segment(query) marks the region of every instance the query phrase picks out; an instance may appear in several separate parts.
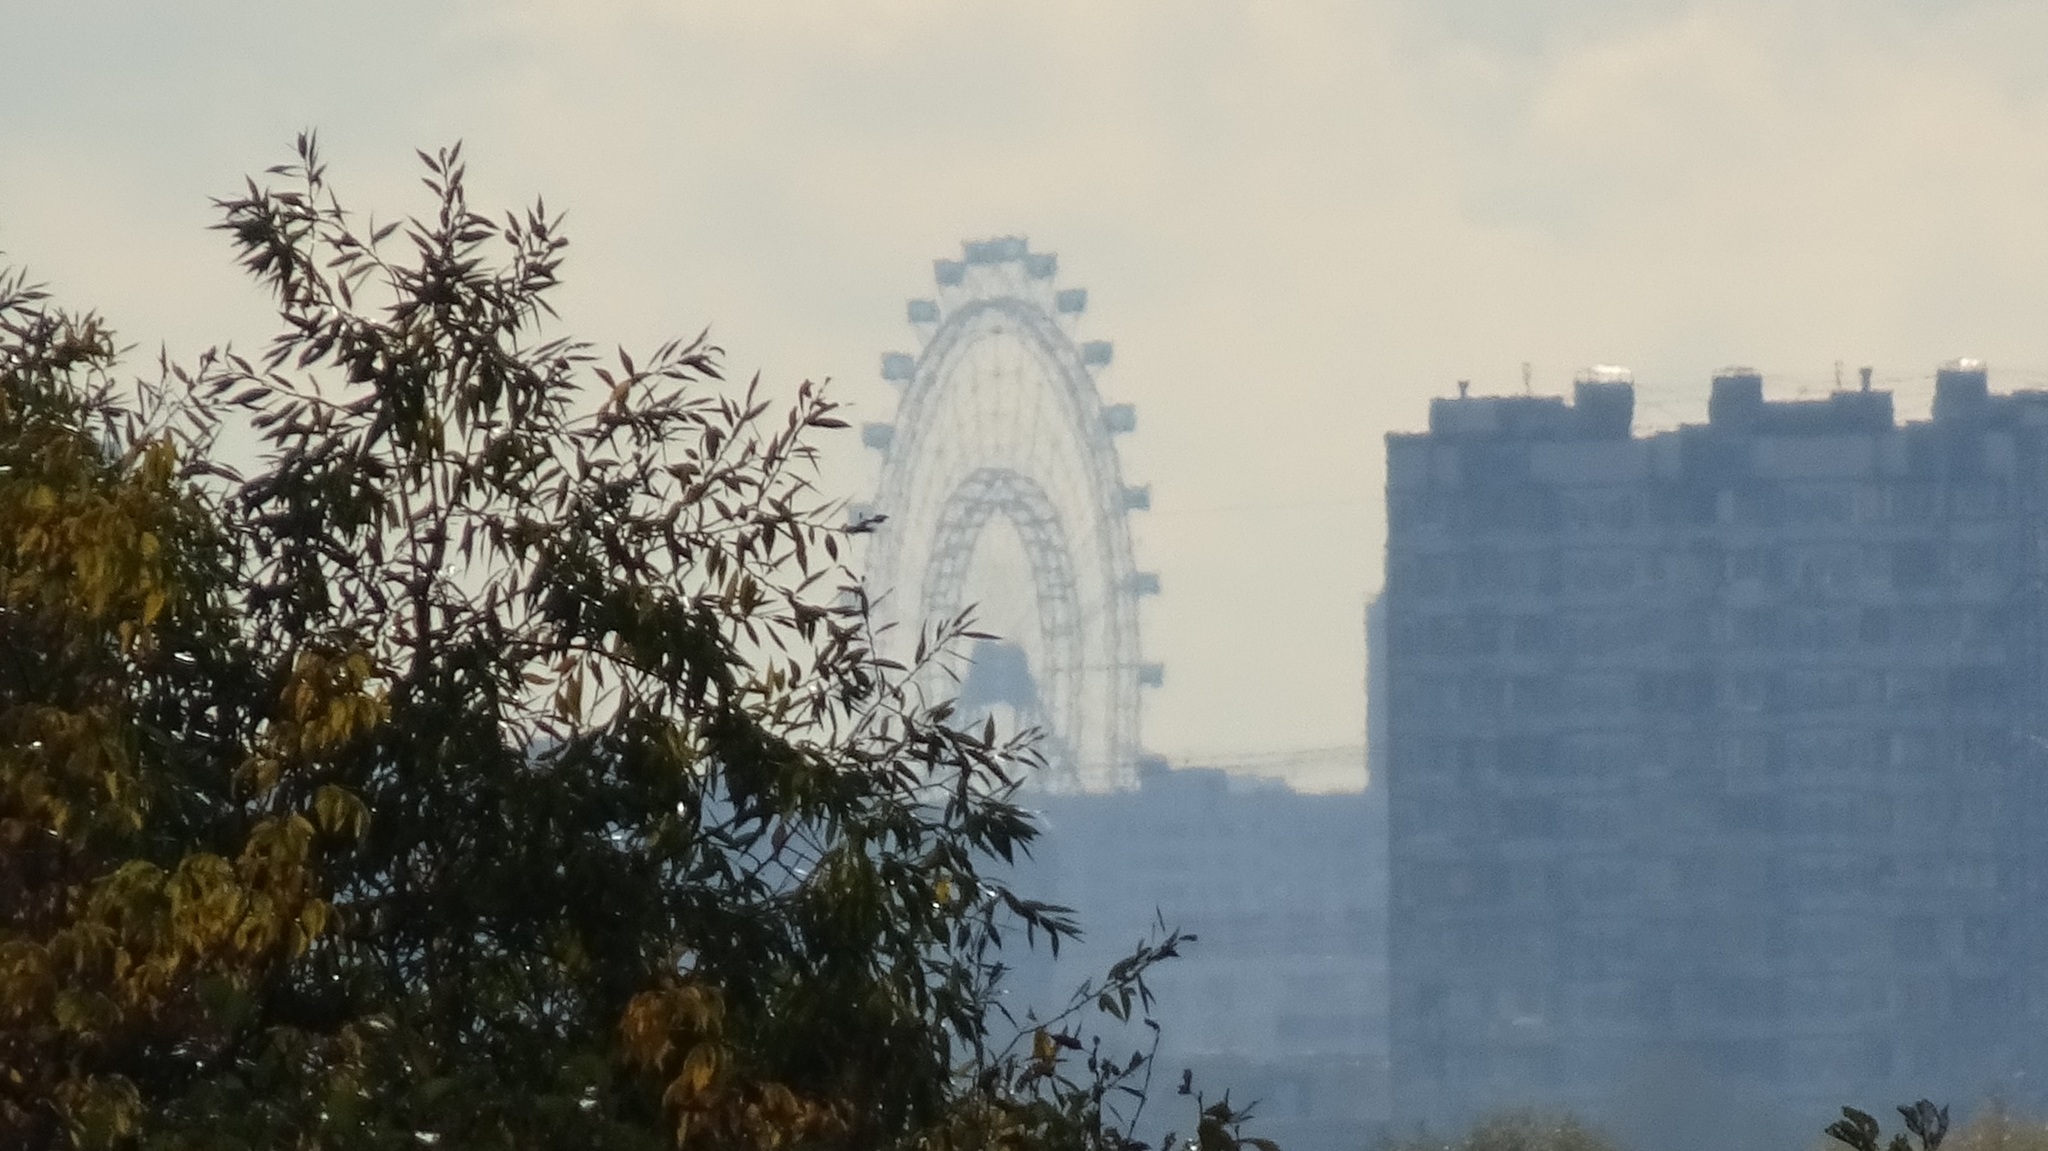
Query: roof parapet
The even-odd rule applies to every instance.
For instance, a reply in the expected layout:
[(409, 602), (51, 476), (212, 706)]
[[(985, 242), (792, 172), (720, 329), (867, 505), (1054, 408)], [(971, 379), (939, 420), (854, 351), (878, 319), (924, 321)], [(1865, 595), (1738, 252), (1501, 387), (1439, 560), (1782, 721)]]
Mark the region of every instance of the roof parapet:
[(1550, 440), (1627, 439), (1631, 436), (1635, 389), (1627, 369), (1603, 366), (1578, 374), (1570, 404), (1561, 396), (1470, 396), (1461, 388), (1460, 396), (1432, 399), (1428, 426), (1432, 435), (1450, 438), (1482, 439), (1491, 438)]
[(1728, 367), (1713, 375), (1708, 407), (1709, 426), (1723, 431), (1792, 434), (1828, 434), (1887, 431), (1895, 426), (1892, 393), (1865, 389), (1836, 391), (1819, 400), (1765, 401), (1761, 373), (1749, 367)]

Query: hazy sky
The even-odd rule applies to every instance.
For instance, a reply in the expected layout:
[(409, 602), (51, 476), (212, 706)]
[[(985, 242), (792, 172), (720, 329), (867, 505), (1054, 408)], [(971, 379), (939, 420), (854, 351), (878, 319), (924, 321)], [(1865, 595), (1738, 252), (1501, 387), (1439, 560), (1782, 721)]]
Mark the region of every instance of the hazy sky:
[[(1638, 423), (1699, 418), (1708, 374), (1727, 362), (1760, 366), (1772, 395), (1811, 393), (1867, 362), (1919, 413), (1940, 359), (1985, 356), (1997, 387), (2048, 386), (2048, 10), (2039, 0), (1354, 0), (1027, 0), (581, 0), (577, 3), (0, 2), (0, 250), (152, 351), (267, 335), (265, 302), (235, 274), (206, 202), (287, 155), (294, 131), (318, 127), (342, 192), (387, 214), (424, 205), (411, 149), (465, 139), (477, 203), (515, 205), (540, 194), (570, 213), (566, 329), (637, 346), (710, 325), (737, 370), (835, 379), (861, 419), (888, 419), (893, 395), (875, 376), (880, 351), (915, 348), (901, 301), (929, 293), (930, 263), (966, 238), (1017, 232), (1061, 256), (1062, 281), (1091, 289), (1086, 334), (1117, 342), (1104, 391), (1139, 406), (1140, 431), (1123, 441), (1126, 477), (1153, 485), (1154, 507), (1135, 527), (1140, 564), (1160, 572), (1165, 594), (1146, 606), (1145, 646), (1168, 670), (1145, 715), (1150, 745), (1186, 760), (1363, 742), (1363, 604), (1381, 579), (1383, 434), (1421, 426), (1428, 399), (1471, 377), (1476, 391), (1519, 391), (1526, 360), (1539, 391), (1567, 389), (1573, 370), (1596, 361), (1632, 365), (1645, 394)], [(830, 474), (849, 496), (867, 493), (874, 467), (849, 440)], [(1325, 761), (1295, 773), (1314, 787), (1357, 779)]]

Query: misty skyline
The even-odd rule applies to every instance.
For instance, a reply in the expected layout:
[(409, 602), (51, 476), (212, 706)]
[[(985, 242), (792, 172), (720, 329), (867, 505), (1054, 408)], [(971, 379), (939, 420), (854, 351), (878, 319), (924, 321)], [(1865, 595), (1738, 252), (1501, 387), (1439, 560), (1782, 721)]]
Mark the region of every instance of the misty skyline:
[[(1937, 362), (1983, 356), (1999, 390), (2048, 384), (2048, 88), (2034, 60), (2048, 41), (2048, 9), (2014, 2), (1611, 3), (1048, 3), (999, 9), (905, 0), (831, 6), (784, 3), (453, 4), (424, 13), (390, 2), (311, 12), (220, 2), (168, 12), (108, 3), (50, 6), (3, 0), (0, 45), (0, 250), (75, 306), (101, 309), (145, 361), (161, 342), (186, 359), (213, 341), (268, 336), (267, 303), (241, 281), (206, 201), (286, 156), (293, 132), (317, 127), (345, 197), (387, 213), (426, 209), (411, 149), (465, 139), (477, 205), (562, 207), (572, 241), (561, 331), (634, 348), (710, 326), (734, 376), (835, 377), (856, 421), (889, 419), (893, 398), (875, 371), (881, 352), (916, 348), (901, 309), (963, 238), (1016, 233), (1061, 256), (1062, 281), (1091, 289), (1086, 335), (1116, 341), (1105, 397), (1138, 405), (1140, 430), (1120, 443), (1126, 477), (1152, 486), (1154, 510), (1133, 519), (1138, 561), (1165, 585), (1144, 612), (1144, 652), (1167, 668), (1145, 711), (1148, 743), (1179, 759), (1363, 741), (1363, 604), (1382, 579), (1384, 433), (1424, 427), (1426, 401), (1468, 378), (1475, 393), (1520, 391), (1525, 360), (1537, 392), (1566, 392), (1574, 369), (1600, 361), (1635, 369), (1643, 428), (1702, 418), (1711, 371), (1731, 361), (1758, 367), (1773, 398), (1810, 394), (1870, 363), (1907, 418), (1923, 418)], [(847, 436), (825, 477), (839, 495), (871, 495), (874, 465)]]

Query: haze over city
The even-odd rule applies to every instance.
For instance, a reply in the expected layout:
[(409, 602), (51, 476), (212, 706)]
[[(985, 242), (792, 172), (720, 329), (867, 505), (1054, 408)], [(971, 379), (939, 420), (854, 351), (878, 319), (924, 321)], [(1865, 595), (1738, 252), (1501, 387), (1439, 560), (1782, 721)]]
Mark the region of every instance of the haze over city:
[[(318, 128), (341, 187), (387, 213), (423, 207), (412, 149), (465, 140), (479, 203), (523, 203), (540, 194), (569, 213), (564, 329), (631, 346), (709, 326), (734, 372), (833, 379), (860, 419), (887, 419), (894, 399), (875, 371), (880, 352), (915, 348), (901, 309), (963, 238), (1020, 233), (1061, 258), (1061, 280), (1091, 289), (1084, 334), (1116, 341), (1105, 396), (1138, 405), (1139, 432), (1120, 441), (1126, 477), (1153, 486), (1153, 511), (1133, 520), (1138, 561), (1164, 583), (1144, 610), (1144, 648), (1167, 672), (1146, 702), (1145, 742), (1183, 763), (1363, 742), (1363, 606), (1382, 578), (1384, 433), (1421, 428), (1427, 402), (1467, 378), (1482, 392), (1559, 391), (1590, 363), (1634, 368), (1643, 427), (1700, 419), (1708, 375), (1730, 361), (1760, 367), (1773, 397), (1816, 394), (1868, 363), (1908, 417), (1924, 414), (1935, 364), (1958, 354), (1984, 357), (2002, 389), (2048, 383), (2048, 89), (2038, 65), (2048, 8), (2001, 2), (1663, 2), (1069, 3), (599, 3), (354, 4), (317, 10), (241, 5), (1, 4), (0, 250), (71, 299), (101, 308), (130, 342), (184, 356), (227, 336), (251, 343), (269, 334), (263, 298), (239, 280), (209, 223), (208, 197), (234, 193), (243, 175), (284, 160), (293, 132)], [(872, 490), (874, 463), (847, 436), (827, 475), (851, 499)], [(1358, 786), (1356, 759), (1324, 754), (1294, 768), (1295, 783), (1319, 789)]]
[[(2048, 1145), (2048, 5), (2036, 0), (470, 0), (311, 5), (0, 1), (0, 914), (0, 1145), (55, 1151), (98, 1131), (266, 1146), (1100, 1147), (1218, 1151), (1720, 1151), (1836, 1144), (1876, 1151), (1899, 1117), (1927, 1151), (1989, 1151)], [(974, 603), (988, 623), (933, 672), (914, 637)], [(354, 216), (324, 216), (288, 190), (324, 181)], [(278, 343), (274, 366), (201, 356)], [(757, 410), (706, 376), (764, 385)], [(561, 357), (549, 337), (589, 340), (600, 359)], [(104, 315), (121, 352), (63, 308)]]

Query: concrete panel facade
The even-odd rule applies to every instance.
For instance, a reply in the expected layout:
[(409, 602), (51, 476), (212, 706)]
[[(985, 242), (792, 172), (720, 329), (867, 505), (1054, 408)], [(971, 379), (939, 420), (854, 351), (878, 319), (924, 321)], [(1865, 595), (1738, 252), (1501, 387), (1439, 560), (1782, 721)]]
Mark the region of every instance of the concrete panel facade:
[(1766, 402), (1754, 373), (1717, 377), (1707, 424), (1633, 438), (1616, 384), (1582, 385), (1574, 400), (1516, 396), (1437, 400), (1428, 434), (1389, 436), (1383, 716), (1390, 855), (1390, 1055), (1395, 1126), (1452, 1127), (1489, 1108), (1526, 1103), (1565, 1106), (1627, 1126), (1669, 1117), (1701, 1100), (1741, 1100), (1788, 1133), (1818, 1130), (1844, 1102), (1876, 1109), (1917, 1098), (2043, 1100), (2048, 961), (2042, 928), (2048, 729), (2042, 700), (2048, 633), (2048, 393), (1990, 394), (1981, 367), (1944, 369), (1932, 421), (1898, 425), (1885, 392), (1842, 392), (1824, 401)]

